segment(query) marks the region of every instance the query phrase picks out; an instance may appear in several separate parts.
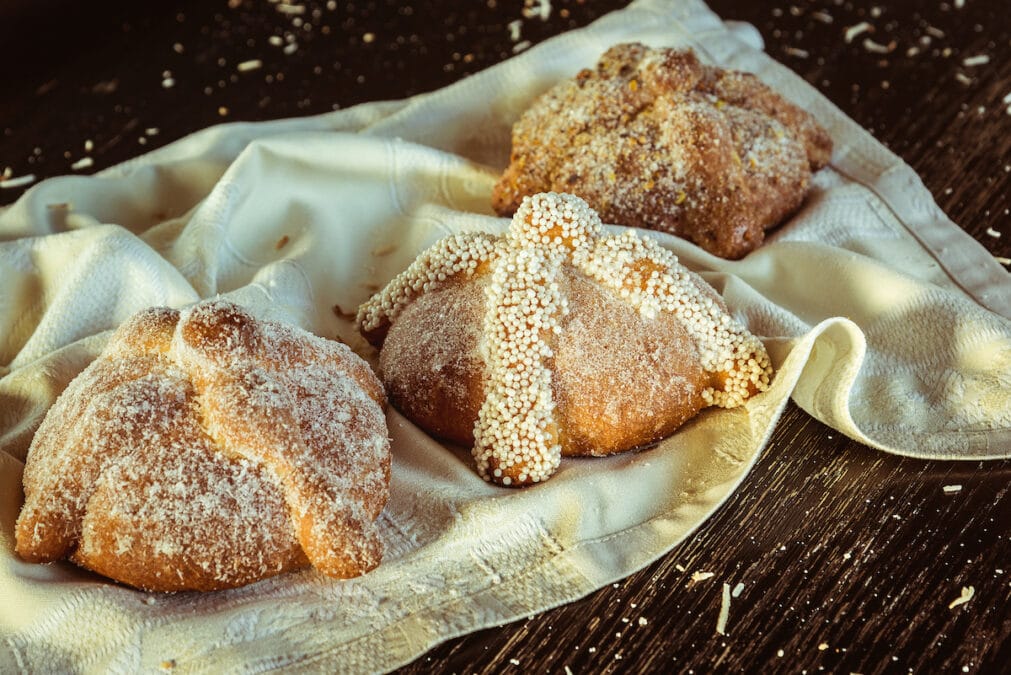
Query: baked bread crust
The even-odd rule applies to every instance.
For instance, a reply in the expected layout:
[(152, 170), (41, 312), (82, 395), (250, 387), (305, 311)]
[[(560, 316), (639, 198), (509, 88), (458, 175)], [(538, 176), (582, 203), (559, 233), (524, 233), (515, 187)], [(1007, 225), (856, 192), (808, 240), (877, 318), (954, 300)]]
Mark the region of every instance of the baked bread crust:
[(630, 231), (621, 236), (606, 236), (595, 213), (578, 197), (550, 193), (525, 199), (505, 237), (482, 234), (455, 235), (436, 244), (360, 309), (356, 320), (363, 336), (380, 349), (381, 372), (393, 404), (421, 428), (438, 437), (473, 448), (477, 472), (488, 481), (514, 486), (540, 482), (554, 473), (562, 456), (611, 454), (646, 445), (666, 437), (709, 404), (733, 408), (769, 385), (771, 367), (762, 343), (729, 316), (719, 296), (703, 280), (680, 265), (672, 253)]
[(30, 447), (24, 475), (26, 501), (16, 524), (16, 553), (30, 562), (48, 562), (65, 558), (108, 577), (149, 591), (212, 590), (238, 586), (310, 564), (329, 577), (358, 576), (379, 564), (382, 552), (375, 522), (389, 495), (390, 458), (383, 387), (366, 363), (345, 346), (278, 323), (257, 321), (236, 304), (212, 299), (183, 311), (155, 307), (137, 314), (117, 329), (103, 353), (70, 384), (45, 417)]
[(513, 127), (511, 161), (494, 190), (492, 205), (501, 216), (514, 213), (525, 196), (551, 190), (576, 194), (586, 200), (606, 222), (667, 232), (690, 240), (711, 253), (724, 258), (739, 258), (763, 243), (765, 232), (799, 208), (809, 189), (812, 172), (829, 163), (832, 146), (830, 137), (807, 112), (786, 101), (751, 74), (702, 65), (692, 50), (654, 49), (634, 43), (614, 46), (602, 56), (595, 70), (582, 70), (575, 78), (560, 83), (536, 100)]

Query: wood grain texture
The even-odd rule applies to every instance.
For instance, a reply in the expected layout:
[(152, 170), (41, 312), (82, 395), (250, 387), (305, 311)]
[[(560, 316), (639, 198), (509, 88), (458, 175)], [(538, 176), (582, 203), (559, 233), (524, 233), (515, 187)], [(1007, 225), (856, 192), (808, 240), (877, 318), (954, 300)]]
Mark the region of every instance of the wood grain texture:
[[(860, 672), (1001, 672), (1011, 663), (1011, 462), (927, 462), (890, 456), (853, 442), (789, 405), (759, 463), (732, 498), (692, 537), (643, 571), (578, 601), (523, 621), (446, 642), (401, 672)], [(347, 3), (306, 2), (301, 26), (268, 3), (189, 0), (154, 4), (113, 2), (84, 11), (56, 2), (45, 3), (48, 15), (15, 4), (16, 14), (0, 28), (0, 42), (17, 61), (0, 90), (0, 172), (43, 177), (65, 173), (82, 157), (91, 157), (93, 172), (216, 122), (300, 115), (431, 90), (508, 57), (522, 40), (537, 41), (587, 22), (624, 2), (554, 2), (550, 19), (524, 18), (520, 40), (511, 39), (509, 23), (521, 18), (521, 2), (376, 1)], [(917, 170), (943, 210), (995, 256), (1011, 259), (1011, 100), (1011, 23), (1002, 0), (931, 1), (899, 0), (877, 7), (840, 0), (813, 0), (788, 4), (713, 0), (710, 5), (724, 18), (751, 21), (763, 34), (768, 52), (801, 75)], [(723, 584), (742, 589), (731, 598), (726, 635), (716, 634)], [(846, 41), (846, 30), (865, 21), (875, 29)], [(239, 73), (237, 63), (260, 58), (259, 69)], [(23, 190), (0, 189), (0, 203), (12, 202)], [(948, 607), (970, 585), (975, 595), (965, 604)], [(711, 572), (711, 578), (692, 581), (696, 572)]]

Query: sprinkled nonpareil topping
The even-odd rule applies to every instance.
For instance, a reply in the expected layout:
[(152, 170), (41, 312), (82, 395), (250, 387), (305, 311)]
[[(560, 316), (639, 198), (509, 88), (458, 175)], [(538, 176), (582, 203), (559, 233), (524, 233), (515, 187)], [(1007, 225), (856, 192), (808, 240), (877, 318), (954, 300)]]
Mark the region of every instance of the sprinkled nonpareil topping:
[(391, 322), (412, 299), (449, 281), (490, 266), (490, 281), (485, 287), (484, 338), (479, 351), (485, 365), (485, 395), (474, 429), (474, 455), (480, 476), (502, 485), (524, 485), (544, 481), (556, 471), (562, 456), (550, 364), (554, 356), (553, 347), (569, 308), (564, 279), (566, 269), (598, 283), (650, 320), (661, 313), (673, 314), (691, 337), (704, 371), (714, 374), (720, 385), (708, 387), (700, 394), (707, 405), (738, 406), (753, 393), (767, 389), (772, 369), (762, 344), (730, 316), (668, 250), (630, 230), (619, 236), (605, 235), (598, 215), (582, 200), (569, 194), (541, 193), (524, 199), (504, 237), (477, 234), (457, 235), (441, 240), (358, 310), (357, 325), (366, 337), (384, 336)]
[(441, 240), (416, 259), (409, 268), (395, 278), (384, 290), (359, 309), (357, 324), (362, 331), (370, 332), (394, 320), (404, 306), (415, 296), (435, 288), (440, 284), (461, 274), (471, 275), (477, 270), (479, 263), (492, 261), (499, 256), (499, 245), (494, 236), (477, 233), (454, 235)]

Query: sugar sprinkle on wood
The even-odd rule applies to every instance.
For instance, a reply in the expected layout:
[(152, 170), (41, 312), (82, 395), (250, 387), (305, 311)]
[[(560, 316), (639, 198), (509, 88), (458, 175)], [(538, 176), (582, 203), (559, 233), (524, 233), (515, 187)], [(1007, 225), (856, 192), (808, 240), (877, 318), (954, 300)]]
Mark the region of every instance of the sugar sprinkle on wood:
[(964, 66), (969, 67), (984, 65), (988, 64), (990, 61), (990, 57), (986, 53), (965, 58), (962, 62)]
[(518, 19), (508, 23), (507, 27), (509, 30), (510, 41), (514, 42), (519, 41), (521, 36), (522, 20)]
[(975, 590), (973, 586), (965, 586), (967, 587), (962, 587), (960, 596), (949, 603), (948, 608), (952, 609), (958, 606), (968, 603), (973, 597), (975, 593)]
[(864, 21), (846, 28), (844, 34), (845, 43), (851, 43), (856, 37), (865, 32), (869, 31), (873, 32), (874, 28), (869, 22)]
[(0, 189), (15, 188), (26, 186), (38, 180), (34, 174), (27, 174), (22, 176), (7, 178), (3, 180), (0, 180)]
[(893, 41), (886, 45), (874, 41), (869, 38), (865, 38), (862, 44), (865, 50), (872, 53), (883, 54), (891, 53), (895, 48), (897, 43)]
[(252, 59), (239, 63), (236, 67), (239, 72), (249, 72), (261, 68), (263, 64), (260, 59)]
[(280, 4), (276, 6), (276, 10), (280, 13), (288, 15), (301, 15), (305, 13), (306, 9), (305, 5), (294, 5), (284, 3), (286, 4)]
[(716, 625), (716, 632), (721, 635), (726, 635), (726, 628), (729, 616), (729, 611), (731, 599), (731, 590), (728, 583), (723, 583), (722, 587), (721, 606)]

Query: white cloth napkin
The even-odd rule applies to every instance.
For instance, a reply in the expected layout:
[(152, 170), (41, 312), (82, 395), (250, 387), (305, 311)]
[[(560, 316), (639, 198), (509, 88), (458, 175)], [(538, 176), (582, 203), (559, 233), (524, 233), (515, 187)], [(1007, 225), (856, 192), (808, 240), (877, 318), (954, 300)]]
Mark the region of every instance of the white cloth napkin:
[[(724, 24), (699, 1), (644, 0), (578, 31), (556, 37), (507, 62), (432, 94), (308, 118), (211, 128), (93, 177), (65, 177), (42, 182), (0, 217), (0, 671), (144, 671), (169, 666), (197, 671), (256, 671), (285, 666), (344, 671), (383, 671), (409, 661), (444, 639), (528, 615), (575, 599), (643, 567), (689, 535), (732, 493), (758, 457), (788, 398), (849, 437), (889, 452), (930, 458), (981, 459), (1011, 455), (1011, 284), (1004, 269), (940, 212), (914, 173), (803, 81), (762, 53), (753, 28)], [(564, 461), (558, 474), (545, 484), (519, 491), (487, 486), (468, 467), (468, 458), (433, 441), (392, 410), (389, 416), (394, 455), (392, 499), (381, 519), (387, 557), (377, 571), (339, 583), (307, 570), (223, 593), (152, 595), (121, 587), (64, 563), (45, 566), (22, 563), (13, 553), (13, 525), (22, 502), (21, 473), (32, 433), (59, 392), (99, 351), (113, 328), (133, 312), (152, 305), (180, 306), (221, 293), (259, 314), (362, 345), (333, 306), (349, 313), (437, 238), (463, 230), (502, 230), (508, 222), (490, 215), (490, 189), (508, 157), (510, 126), (536, 94), (593, 62), (609, 45), (627, 40), (694, 48), (710, 63), (751, 71), (817, 116), (837, 143), (831, 167), (819, 173), (809, 203), (762, 248), (738, 262), (719, 260), (672, 236), (652, 235), (708, 278), (767, 345), (778, 369), (772, 389), (738, 410), (708, 410), (654, 450), (605, 459)]]

